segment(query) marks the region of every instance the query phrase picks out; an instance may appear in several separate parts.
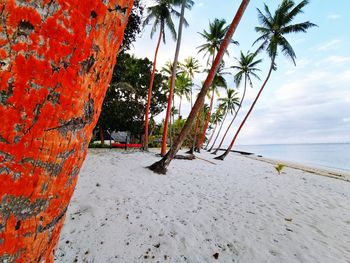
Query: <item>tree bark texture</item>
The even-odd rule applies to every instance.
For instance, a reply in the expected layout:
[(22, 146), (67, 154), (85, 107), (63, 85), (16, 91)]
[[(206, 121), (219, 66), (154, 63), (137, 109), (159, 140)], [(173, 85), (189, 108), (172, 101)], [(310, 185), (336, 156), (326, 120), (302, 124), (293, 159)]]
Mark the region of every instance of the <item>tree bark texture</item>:
[(0, 262), (53, 262), (53, 252), (58, 240), (68, 206), (75, 187), (79, 170), (85, 158), (92, 131), (98, 119), (105, 93), (112, 75), (117, 53), (123, 38), (124, 30), (134, 0), (112, 0), (106, 1), (84, 0), (0, 0), (0, 151)]

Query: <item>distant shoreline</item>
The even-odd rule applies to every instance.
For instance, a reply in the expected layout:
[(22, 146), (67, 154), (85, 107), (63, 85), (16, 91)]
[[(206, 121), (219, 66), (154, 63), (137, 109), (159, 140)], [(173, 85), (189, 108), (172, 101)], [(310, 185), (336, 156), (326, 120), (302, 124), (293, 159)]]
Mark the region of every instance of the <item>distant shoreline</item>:
[[(255, 160), (266, 162), (275, 165), (279, 164), (283, 164), (287, 167), (307, 172), (324, 176), (342, 180), (349, 182), (350, 182), (350, 172), (349, 172), (339, 169), (325, 167), (321, 167), (313, 166), (307, 164), (303, 164), (298, 162), (294, 162), (265, 157), (261, 155), (256, 153), (243, 151), (231, 150), (231, 152), (239, 154)], [(223, 151), (226, 149), (219, 149), (219, 151)]]

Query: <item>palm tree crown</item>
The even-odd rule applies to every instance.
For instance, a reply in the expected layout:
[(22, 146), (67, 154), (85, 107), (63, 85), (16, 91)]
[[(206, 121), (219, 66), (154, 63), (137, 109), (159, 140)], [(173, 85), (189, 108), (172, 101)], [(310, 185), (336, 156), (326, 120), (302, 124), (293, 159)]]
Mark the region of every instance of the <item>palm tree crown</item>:
[(191, 78), (192, 79), (194, 78), (194, 74), (199, 73), (200, 71), (200, 66), (199, 61), (195, 58), (191, 56), (187, 58), (186, 58), (183, 63), (180, 64), (180, 69), (181, 67), (180, 73), (185, 73), (187, 77)]
[(265, 3), (264, 7), (265, 15), (258, 8), (258, 18), (261, 26), (255, 28), (256, 31), (262, 35), (253, 43), (262, 42), (257, 51), (266, 50), (270, 58), (274, 61), (278, 54), (278, 49), (279, 47), (285, 56), (290, 58), (295, 66), (296, 55), (292, 47), (285, 37), (286, 34), (302, 32), (306, 33), (307, 29), (317, 26), (309, 21), (295, 24), (291, 24), (294, 18), (299, 14), (303, 12), (302, 9), (310, 2), (307, 0), (302, 0), (299, 4), (295, 5), (294, 1), (290, 0), (283, 0), (276, 10), (273, 16)]
[(236, 106), (239, 106), (240, 104), (240, 100), (237, 92), (233, 89), (229, 89), (228, 88), (226, 97), (222, 98), (219, 98), (218, 101), (220, 102), (220, 106), (218, 106), (224, 110), (222, 111), (232, 114), (236, 111)]
[(231, 67), (236, 70), (237, 70), (237, 72), (234, 77), (235, 83), (237, 87), (239, 87), (241, 83), (243, 76), (246, 81), (248, 81), (250, 86), (252, 87), (253, 86), (252, 82), (251, 77), (252, 76), (260, 80), (259, 76), (254, 72), (261, 71), (261, 70), (256, 67), (256, 66), (262, 62), (262, 59), (255, 60), (257, 55), (257, 53), (252, 53), (248, 51), (245, 55), (241, 50), (240, 54), (240, 58), (235, 58), (237, 62), (237, 65)]
[[(226, 20), (224, 19), (216, 19), (212, 22), (209, 22), (209, 30), (204, 30), (203, 33), (199, 33), (204, 39), (206, 43), (201, 45), (197, 48), (199, 53), (204, 52), (204, 56), (205, 56), (209, 55), (208, 60), (209, 63), (210, 56), (214, 56), (219, 50), (220, 46), (222, 43), (229, 27), (226, 24)], [(232, 40), (231, 43), (238, 44), (238, 42)], [(228, 54), (228, 51), (226, 50), (225, 54)]]
[(156, 5), (147, 8), (147, 16), (143, 22), (143, 26), (145, 26), (149, 24), (151, 20), (155, 20), (154, 21), (151, 31), (151, 39), (157, 30), (159, 25), (162, 36), (162, 38), (164, 43), (166, 42), (165, 33), (165, 25), (169, 30), (174, 41), (175, 39), (176, 41), (176, 36), (177, 36), (175, 28), (175, 26), (172, 20), (172, 16), (180, 17), (180, 13), (173, 8), (175, 4), (173, 0), (156, 0)]

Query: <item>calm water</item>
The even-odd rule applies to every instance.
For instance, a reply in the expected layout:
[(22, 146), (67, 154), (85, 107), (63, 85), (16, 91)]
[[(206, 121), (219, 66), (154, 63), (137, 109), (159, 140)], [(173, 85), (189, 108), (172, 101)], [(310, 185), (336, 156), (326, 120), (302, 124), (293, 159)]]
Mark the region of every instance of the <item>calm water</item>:
[(251, 152), (265, 157), (288, 161), (293, 161), (298, 163), (324, 167), (333, 168), (350, 171), (350, 143), (345, 143), (343, 144), (306, 144), (272, 145), (237, 145), (235, 150), (242, 151)]

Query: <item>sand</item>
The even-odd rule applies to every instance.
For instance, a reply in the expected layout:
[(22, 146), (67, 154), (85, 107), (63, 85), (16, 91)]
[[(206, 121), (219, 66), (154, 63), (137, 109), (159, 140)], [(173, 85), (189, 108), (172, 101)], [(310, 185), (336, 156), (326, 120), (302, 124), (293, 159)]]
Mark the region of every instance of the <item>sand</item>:
[(144, 168), (158, 159), (153, 153), (132, 152), (126, 153), (120, 151), (99, 149), (90, 151), (80, 173), (80, 177), (69, 209), (56, 253), (55, 262), (261, 262), (350, 262), (350, 183), (345, 181), (322, 176), (299, 169), (286, 167), (280, 176), (276, 171), (273, 164), (232, 153), (224, 162), (212, 159), (212, 155), (203, 152), (197, 156), (213, 163), (198, 159), (192, 161), (176, 160), (172, 162), (167, 175), (158, 175)]

